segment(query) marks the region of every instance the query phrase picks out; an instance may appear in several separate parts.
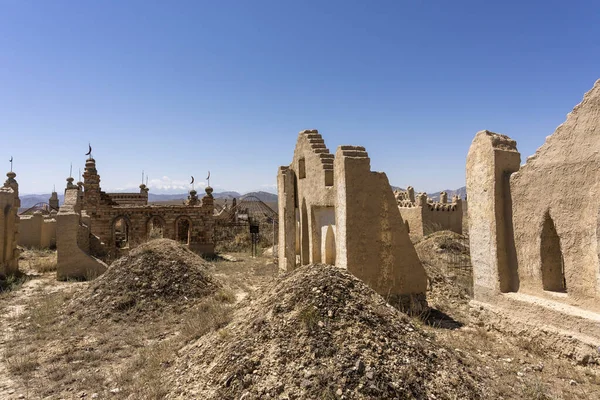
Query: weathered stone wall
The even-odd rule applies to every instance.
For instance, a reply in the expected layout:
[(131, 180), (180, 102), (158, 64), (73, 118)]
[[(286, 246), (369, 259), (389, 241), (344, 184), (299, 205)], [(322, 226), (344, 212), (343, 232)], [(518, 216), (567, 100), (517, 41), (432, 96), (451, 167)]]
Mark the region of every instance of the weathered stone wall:
[[(90, 245), (90, 252), (99, 256), (107, 254), (110, 259), (123, 254), (126, 249), (120, 249), (117, 243), (116, 226), (117, 222), (122, 223), (126, 226), (127, 236), (127, 248), (134, 247), (150, 239), (150, 222), (154, 220), (160, 223), (162, 227), (162, 237), (182, 241), (187, 244), (191, 250), (201, 254), (214, 254), (214, 200), (212, 196), (212, 188), (206, 187), (206, 194), (200, 201), (196, 195), (196, 191), (191, 191), (186, 205), (168, 206), (147, 205), (148, 189), (144, 184), (140, 185), (140, 193), (123, 193), (111, 194), (101, 191), (100, 179), (94, 159), (90, 158), (86, 162), (84, 174), (82, 207), (85, 212), (86, 224), (90, 229), (92, 234)], [(190, 225), (189, 234), (184, 238), (178, 234), (178, 226), (184, 222)]]
[(140, 206), (147, 205), (148, 201), (148, 193), (142, 190), (142, 193), (108, 193), (112, 200), (119, 205), (131, 205)]
[(83, 224), (81, 215), (79, 202), (80, 198), (79, 189), (75, 187), (66, 189), (64, 203), (61, 207), (57, 217), (57, 279), (92, 279), (104, 273), (107, 267), (103, 262), (89, 255), (89, 243), (90, 234), (89, 227)]
[(349, 270), (391, 301), (401, 301), (405, 306), (417, 309), (423, 305), (426, 286), (426, 276), (410, 240), (385, 173), (370, 172), (370, 161), (364, 148), (353, 146), (341, 146), (334, 157), (329, 151), (317, 130), (305, 130), (299, 134), (291, 166), (281, 167), (278, 172), (279, 212), (279, 265), (281, 270), (288, 271), (296, 266), (296, 259), (302, 265), (313, 263), (330, 263)]
[(20, 216), (19, 233), (19, 239), (18, 244), (23, 247), (34, 248), (50, 248), (56, 246), (56, 219), (52, 216), (45, 216), (39, 211), (31, 215), (24, 215)]
[(20, 206), (20, 202), (17, 181), (15, 180), (16, 174), (12, 171), (6, 174), (8, 178), (0, 189), (0, 276), (4, 276), (16, 273), (18, 270), (18, 264), (19, 252), (17, 248), (19, 224), (18, 210)]

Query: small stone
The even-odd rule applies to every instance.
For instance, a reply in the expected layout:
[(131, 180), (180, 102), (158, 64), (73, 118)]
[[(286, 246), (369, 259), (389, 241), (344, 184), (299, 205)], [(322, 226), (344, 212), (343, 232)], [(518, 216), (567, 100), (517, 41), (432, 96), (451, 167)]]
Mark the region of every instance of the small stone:
[(338, 388), (336, 392), (337, 397), (338, 396), (342, 396), (343, 392), (341, 388)]
[(110, 393), (111, 393), (115, 394), (120, 392), (121, 390), (118, 388), (112, 388), (114, 389), (110, 389)]
[(524, 373), (520, 371), (518, 371), (517, 374), (517, 376), (522, 377), (524, 376)]
[(94, 399), (99, 397), (98, 393), (94, 393), (91, 395), (92, 396), (90, 397)]
[(367, 379), (372, 380), (373, 380), (374, 376), (374, 372), (371, 370), (369, 371), (368, 371), (365, 375)]
[(355, 365), (355, 368), (357, 372), (361, 374), (363, 373), (365, 369), (365, 365), (363, 361), (362, 360), (358, 360)]
[(572, 387), (573, 386), (577, 385), (577, 382), (574, 380), (570, 380), (569, 383)]

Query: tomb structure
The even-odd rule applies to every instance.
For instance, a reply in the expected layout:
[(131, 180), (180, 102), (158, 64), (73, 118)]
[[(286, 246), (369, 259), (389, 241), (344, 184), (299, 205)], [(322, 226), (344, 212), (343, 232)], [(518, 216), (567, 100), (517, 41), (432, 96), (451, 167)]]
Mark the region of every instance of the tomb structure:
[(86, 162), (83, 177), (83, 201), (82, 208), (91, 219), (91, 234), (96, 235), (109, 254), (116, 254), (125, 249), (133, 247), (151, 238), (163, 237), (172, 239), (188, 245), (191, 250), (203, 254), (212, 254), (214, 250), (213, 236), (214, 220), (214, 204), (211, 186), (205, 188), (206, 195), (200, 200), (195, 190), (191, 190), (185, 205), (148, 205), (148, 189), (144, 183), (140, 184), (140, 193), (106, 193), (101, 190), (100, 179), (94, 158), (88, 158)]
[(17, 248), (19, 225), (19, 219), (18, 212), (20, 204), (18, 185), (15, 172), (10, 171), (7, 175), (7, 179), (2, 187), (0, 187), (0, 276), (4, 277), (18, 272), (18, 265), (19, 251)]
[[(148, 240), (158, 238), (170, 238), (188, 246), (191, 250), (200, 254), (214, 254), (213, 232), (214, 228), (214, 200), (212, 194), (213, 189), (209, 186), (205, 188), (206, 195), (200, 199), (195, 190), (191, 190), (184, 205), (148, 205), (148, 188), (142, 182), (139, 193), (107, 193), (101, 190), (100, 179), (94, 159), (90, 157), (86, 161), (83, 181), (75, 185), (71, 177), (66, 190), (70, 195), (70, 205), (69, 216), (73, 213), (80, 215), (81, 224), (89, 231), (89, 238), (79, 246), (86, 254), (107, 261), (128, 253), (130, 249)], [(63, 234), (59, 223), (57, 243), (61, 242), (60, 238)], [(57, 268), (61, 269), (61, 262), (64, 258), (59, 257)], [(76, 277), (63, 274), (59, 273), (59, 277)], [(60, 209), (59, 216), (67, 203), (65, 198), (65, 203)], [(68, 239), (73, 244), (73, 237)], [(73, 200), (76, 195), (77, 203)], [(75, 222), (69, 222), (74, 226)], [(82, 272), (77, 270), (78, 275)]]
[(299, 133), (292, 163), (278, 169), (279, 238), (278, 255), (280, 271), (289, 271), (300, 265), (326, 263), (345, 268), (390, 301), (414, 310), (425, 307), (426, 275), (410, 239), (385, 173), (370, 171), (370, 160), (364, 147), (354, 146), (339, 146), (335, 155), (330, 153), (317, 130), (306, 130)]
[(521, 158), (515, 141), (507, 136), (487, 131), (477, 132), (468, 154), (466, 173), (469, 202), (469, 232), (474, 281), (474, 296), (476, 301), (505, 307), (513, 312), (522, 311), (525, 318), (581, 335), (600, 338), (600, 167), (600, 79), (557, 129), (524, 165), (520, 165)]
[(107, 265), (102, 261), (92, 255), (94, 246), (98, 246), (98, 239), (90, 232), (90, 218), (82, 211), (81, 192), (81, 187), (72, 183), (74, 178), (70, 177), (65, 190), (64, 201), (56, 217), (57, 223), (57, 279), (93, 279), (105, 272)]
[(462, 201), (459, 196), (455, 195), (450, 203), (448, 201), (448, 196), (446, 192), (440, 192), (440, 200), (436, 202), (432, 199), (428, 197), (426, 193), (420, 193), (415, 196), (415, 192), (413, 187), (409, 186), (405, 191), (397, 189), (394, 193), (400, 212), (407, 226), (407, 229), (412, 240), (418, 240), (436, 231), (447, 230), (462, 234), (462, 220), (463, 212)]
[(23, 247), (42, 249), (45, 248), (53, 248), (56, 244), (56, 219), (57, 211), (53, 210), (48, 213), (44, 213), (40, 210), (38, 210), (29, 215), (20, 215), (19, 236), (18, 244)]

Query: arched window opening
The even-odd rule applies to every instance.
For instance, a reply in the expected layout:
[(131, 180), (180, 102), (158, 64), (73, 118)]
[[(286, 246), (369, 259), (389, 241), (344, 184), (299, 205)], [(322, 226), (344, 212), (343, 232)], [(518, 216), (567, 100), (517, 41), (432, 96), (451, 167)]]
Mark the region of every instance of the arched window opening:
[(181, 243), (188, 244), (190, 243), (191, 231), (191, 220), (186, 217), (182, 217), (177, 220), (176, 227), (176, 240)]
[(325, 243), (325, 263), (331, 265), (335, 265), (336, 261), (336, 250), (335, 235), (333, 227), (330, 225), (327, 229)]
[(304, 158), (300, 158), (298, 162), (298, 173), (299, 179), (302, 179), (306, 177), (306, 173), (305, 160)]
[(128, 220), (124, 217), (121, 216), (116, 218), (113, 227), (113, 235), (115, 247), (118, 249), (124, 249), (129, 248), (129, 232), (130, 228)]
[(147, 225), (148, 239), (150, 240), (155, 239), (159, 239), (164, 237), (164, 226), (163, 221), (159, 218), (155, 216), (150, 218)]
[(553, 221), (549, 213), (546, 213), (542, 229), (541, 238), (540, 254), (541, 258), (541, 267), (543, 290), (559, 292), (566, 292), (566, 283), (564, 269), (564, 258), (561, 250), (560, 239), (558, 235)]
[(301, 264), (305, 265), (309, 264), (309, 233), (308, 216), (306, 202), (304, 199), (302, 203), (301, 214), (301, 236), (300, 241), (301, 241), (300, 245), (301, 249)]

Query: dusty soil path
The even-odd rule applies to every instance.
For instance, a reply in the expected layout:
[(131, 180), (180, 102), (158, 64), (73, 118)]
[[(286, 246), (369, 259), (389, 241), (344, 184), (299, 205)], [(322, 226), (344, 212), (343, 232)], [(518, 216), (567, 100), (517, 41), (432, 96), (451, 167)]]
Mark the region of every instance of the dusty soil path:
[(24, 272), (27, 280), (18, 288), (8, 293), (3, 294), (0, 298), (0, 391), (2, 399), (26, 399), (33, 398), (33, 393), (27, 386), (27, 382), (18, 379), (14, 379), (9, 371), (6, 354), (12, 350), (8, 346), (11, 338), (23, 323), (23, 319), (18, 317), (26, 310), (32, 299), (42, 297), (47, 294), (63, 290), (69, 283), (56, 281), (55, 274), (51, 272), (40, 274), (26, 268)]

